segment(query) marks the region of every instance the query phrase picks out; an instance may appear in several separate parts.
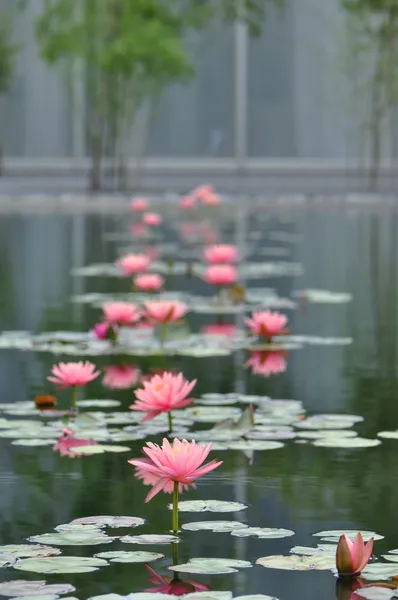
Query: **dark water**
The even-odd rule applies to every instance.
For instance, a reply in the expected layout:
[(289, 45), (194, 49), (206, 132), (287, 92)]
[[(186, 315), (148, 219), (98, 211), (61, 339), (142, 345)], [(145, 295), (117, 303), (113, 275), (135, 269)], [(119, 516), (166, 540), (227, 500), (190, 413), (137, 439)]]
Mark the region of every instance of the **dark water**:
[[(297, 334), (354, 338), (350, 346), (308, 346), (289, 353), (287, 372), (267, 379), (251, 375), (244, 368), (244, 352), (216, 359), (174, 358), (169, 364), (189, 378), (198, 377), (197, 393), (234, 391), (302, 401), (308, 413), (347, 413), (365, 416), (358, 429), (361, 435), (375, 437), (378, 431), (398, 428), (397, 367), (397, 272), (398, 220), (395, 211), (342, 209), (273, 212), (267, 221), (241, 211), (222, 227), (222, 239), (246, 246), (251, 260), (279, 260), (301, 263), (304, 274), (251, 281), (250, 285), (275, 288), (284, 298), (296, 289), (317, 288), (351, 293), (354, 301), (344, 304), (309, 304), (288, 312), (290, 328)], [(387, 537), (375, 545), (376, 554), (398, 547), (396, 504), (398, 496), (397, 441), (384, 440), (381, 446), (369, 449), (342, 450), (287, 443), (281, 451), (255, 453), (253, 466), (240, 452), (222, 452), (223, 466), (203, 479), (188, 499), (212, 498), (234, 500), (249, 504), (249, 510), (235, 514), (182, 514), (182, 520), (231, 519), (247, 522), (252, 526), (289, 528), (296, 532), (295, 537), (278, 540), (259, 540), (218, 533), (184, 532), (180, 546), (180, 563), (196, 556), (231, 557), (254, 561), (260, 556), (288, 553), (292, 545), (312, 545), (316, 541), (311, 534), (322, 529), (369, 529)], [(5, 216), (0, 224), (0, 316), (2, 329), (87, 331), (99, 311), (69, 302), (72, 295), (96, 291), (128, 290), (127, 282), (109, 278), (79, 278), (70, 276), (71, 267), (114, 260), (124, 244), (105, 240), (107, 235), (125, 230), (125, 219), (96, 216)], [(133, 471), (126, 459), (138, 455), (143, 442), (131, 443), (131, 454), (108, 454), (72, 460), (55, 455), (49, 447), (27, 448), (12, 446), (9, 439), (0, 439), (0, 544), (23, 543), (26, 536), (48, 532), (57, 525), (85, 515), (103, 514), (144, 516), (149, 523), (133, 533), (165, 533), (170, 527), (170, 512), (165, 508), (169, 498), (159, 495), (147, 505), (142, 504), (148, 490), (133, 478)], [(264, 593), (284, 600), (335, 599), (335, 579), (330, 572), (287, 572), (255, 566), (230, 575), (184, 577), (202, 581), (215, 590), (232, 590), (234, 595)], [(144, 565), (115, 564), (90, 574), (46, 576), (1, 569), (0, 579), (32, 579), (73, 583), (77, 589), (74, 595), (83, 600), (91, 596), (109, 593), (129, 594), (151, 587)], [(0, 352), (0, 402), (26, 400), (48, 388), (44, 382), (55, 359), (49, 355), (4, 350)], [(62, 548), (64, 553), (90, 556), (95, 552), (111, 550), (157, 550), (169, 556), (171, 547), (113, 546)], [(119, 398), (125, 411), (132, 402), (133, 392), (106, 391), (97, 380), (87, 389), (87, 398)], [(171, 284), (174, 289), (191, 289), (205, 294), (206, 285), (176, 276)], [(189, 315), (190, 325), (195, 330), (212, 321), (212, 316)], [(175, 223), (167, 223), (167, 239), (176, 240)], [(146, 358), (134, 361), (146, 372), (151, 366)], [(164, 573), (170, 559), (151, 566)], [(278, 258), (270, 258), (271, 249), (280, 248)], [(97, 364), (107, 364), (102, 357)]]

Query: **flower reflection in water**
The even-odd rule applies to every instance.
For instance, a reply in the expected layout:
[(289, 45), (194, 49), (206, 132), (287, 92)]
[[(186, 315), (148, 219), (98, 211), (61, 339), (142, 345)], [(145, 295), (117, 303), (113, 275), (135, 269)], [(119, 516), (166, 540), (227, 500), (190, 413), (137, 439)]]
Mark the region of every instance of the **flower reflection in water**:
[(171, 578), (162, 576), (155, 571), (151, 566), (147, 564), (146, 567), (150, 575), (149, 581), (156, 585), (143, 591), (147, 593), (158, 593), (169, 594), (177, 596), (181, 596), (185, 594), (198, 592), (209, 591), (211, 589), (208, 585), (192, 580), (184, 581), (178, 577)]
[(98, 445), (97, 442), (90, 440), (84, 440), (75, 438), (73, 432), (69, 429), (65, 428), (62, 435), (55, 444), (52, 449), (57, 452), (62, 456), (66, 456), (70, 458), (75, 458), (81, 455), (77, 452), (73, 452), (73, 448), (92, 445)]
[(279, 374), (285, 372), (287, 368), (287, 363), (286, 358), (289, 352), (282, 350), (277, 350), (275, 351), (255, 351), (250, 353), (250, 357), (245, 364), (245, 367), (250, 368), (253, 374), (268, 377), (275, 374)]
[(138, 382), (140, 378), (140, 371), (136, 366), (124, 365), (111, 365), (103, 367), (104, 375), (102, 382), (103, 385), (109, 389), (128, 389), (135, 386)]
[(336, 600), (363, 600), (364, 596), (357, 593), (357, 591), (366, 588), (372, 588), (379, 587), (393, 590), (397, 588), (396, 584), (381, 582), (372, 582), (366, 583), (362, 578), (339, 578), (336, 583)]
[(236, 326), (232, 324), (228, 323), (212, 323), (214, 324), (209, 324), (202, 327), (201, 333), (205, 335), (218, 336), (232, 337), (238, 330)]

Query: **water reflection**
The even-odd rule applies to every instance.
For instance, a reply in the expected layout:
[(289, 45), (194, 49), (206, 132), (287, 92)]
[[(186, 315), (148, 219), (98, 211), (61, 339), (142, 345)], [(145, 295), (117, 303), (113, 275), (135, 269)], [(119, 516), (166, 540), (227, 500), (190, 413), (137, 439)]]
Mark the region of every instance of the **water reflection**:
[(145, 589), (144, 592), (150, 593), (150, 592), (166, 594), (172, 594), (177, 596), (181, 596), (185, 594), (199, 592), (209, 591), (212, 589), (208, 585), (192, 580), (187, 580), (185, 581), (178, 576), (174, 576), (174, 578), (163, 576), (154, 570), (150, 565), (146, 565), (146, 569), (150, 575), (149, 581), (156, 586)]
[(246, 368), (250, 368), (253, 375), (259, 375), (267, 377), (285, 372), (287, 368), (287, 363), (286, 358), (288, 355), (288, 351), (280, 350), (274, 351), (254, 351), (250, 352), (250, 356), (245, 364)]

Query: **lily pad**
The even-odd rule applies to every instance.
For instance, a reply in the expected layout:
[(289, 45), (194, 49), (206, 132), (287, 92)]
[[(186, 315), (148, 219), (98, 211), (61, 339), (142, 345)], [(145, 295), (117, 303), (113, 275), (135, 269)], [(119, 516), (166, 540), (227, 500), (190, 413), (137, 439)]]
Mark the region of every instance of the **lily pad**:
[(398, 439), (398, 430), (394, 431), (383, 431), (378, 433), (377, 435), (382, 438), (389, 439)]
[(278, 441), (260, 440), (251, 440), (242, 440), (222, 441), (217, 448), (219, 450), (223, 449), (228, 450), (253, 451), (260, 451), (275, 450), (283, 448), (284, 444)]
[(234, 521), (223, 521), (202, 521), (196, 522), (186, 523), (182, 525), (182, 529), (193, 531), (199, 531), (203, 530), (217, 532), (230, 532), (248, 528), (246, 524)]
[(285, 529), (271, 528), (248, 527), (246, 528), (240, 528), (236, 530), (231, 531), (231, 535), (239, 537), (257, 537), (261, 539), (276, 539), (288, 537), (294, 535), (294, 531), (289, 530)]
[(52, 445), (56, 443), (56, 439), (39, 439), (31, 438), (33, 439), (26, 438), (28, 439), (19, 439), (12, 441), (12, 445), (21, 446), (35, 447)]
[(360, 531), (365, 542), (373, 537), (375, 541), (380, 540), (385, 538), (383, 536), (371, 531), (361, 530), (325, 530), (313, 534), (314, 536), (322, 538), (323, 541), (333, 542), (338, 543), (339, 539), (342, 534), (346, 534), (353, 542), (358, 533)]
[(250, 595), (246, 595), (235, 597), (235, 600), (278, 600), (276, 597), (267, 595), (259, 594), (252, 594)]
[(381, 563), (376, 562), (372, 563), (369, 563), (363, 571), (362, 573), (362, 577), (368, 580), (376, 581), (382, 579), (388, 579), (397, 575), (398, 573), (398, 566), (393, 563)]
[[(386, 560), (390, 562), (397, 562), (398, 564), (398, 554), (383, 554), (382, 557)], [(397, 576), (398, 574), (398, 566), (397, 568)]]
[(125, 446), (121, 446), (113, 445), (115, 446), (98, 444), (98, 445), (77, 446), (70, 449), (71, 452), (76, 453), (80, 455), (86, 455), (101, 454), (105, 452), (110, 452), (115, 453), (131, 451), (131, 448)]
[(121, 402), (117, 400), (109, 399), (95, 399), (91, 400), (80, 400), (79, 403), (79, 407), (92, 408), (90, 407), (106, 408), (117, 407), (121, 405)]
[(14, 565), (14, 569), (39, 573), (55, 574), (80, 573), (95, 571), (102, 566), (108, 566), (108, 561), (94, 557), (78, 557), (60, 556), (62, 557), (40, 558), (30, 558), (24, 559)]
[(296, 428), (303, 429), (311, 429), (315, 430), (328, 429), (347, 429), (351, 427), (356, 423), (363, 421), (363, 417), (354, 415), (324, 414), (322, 415), (313, 415), (303, 420), (293, 423)]
[(112, 562), (125, 563), (145, 563), (157, 560), (164, 558), (164, 555), (160, 553), (140, 551), (115, 551), (111, 552), (104, 552), (96, 554), (95, 557), (100, 558), (108, 559)]
[(57, 548), (54, 548), (50, 546), (37, 544), (22, 544), (20, 545), (8, 545), (0, 546), (0, 559), (4, 556), (12, 556), (16, 558), (38, 557), (42, 557), (59, 555), (62, 551)]
[(377, 439), (371, 439), (359, 437), (354, 437), (350, 438), (344, 437), (343, 438), (337, 437), (336, 438), (330, 437), (323, 437), (325, 438), (320, 438), (311, 443), (315, 446), (319, 447), (332, 448), (340, 448), (345, 449), (374, 447), (380, 445), (381, 441)]
[(102, 516), (92, 516), (75, 519), (70, 523), (73, 525), (91, 525), (99, 527), (97, 528), (106, 527), (110, 527), (115, 528), (126, 527), (131, 528), (139, 526), (145, 524), (145, 519), (140, 517), (120, 516)]
[(75, 587), (70, 584), (60, 584), (46, 585), (46, 581), (37, 581), (15, 580), (0, 583), (0, 596), (17, 597), (22, 597), (42, 595), (58, 596), (63, 594), (67, 594), (75, 591)]
[(151, 544), (164, 544), (177, 543), (179, 540), (177, 536), (170, 535), (143, 534), (145, 535), (131, 536), (127, 536), (121, 537), (119, 541), (125, 543), (140, 544), (144, 545)]
[(183, 573), (206, 574), (224, 574), (236, 572), (240, 568), (248, 568), (252, 566), (250, 562), (242, 560), (223, 558), (195, 558), (186, 563), (169, 567), (170, 570)]
[(356, 595), (361, 598), (365, 598), (367, 600), (389, 600), (393, 598), (398, 598), (398, 593), (397, 589), (392, 587), (390, 588), (378, 586), (374, 585), (376, 586), (372, 586), (356, 590)]
[(115, 540), (115, 537), (110, 537), (101, 530), (94, 530), (90, 528), (86, 531), (82, 526), (81, 531), (53, 533), (49, 533), (30, 537), (29, 541), (40, 543), (59, 545), (69, 545), (73, 546), (78, 545), (97, 545), (111, 542)]
[[(196, 500), (192, 501), (180, 501), (178, 507), (180, 512), (237, 512), (248, 508), (247, 505), (237, 502), (228, 501), (208, 500)], [(167, 508), (172, 509), (172, 504), (169, 504)]]
[(257, 559), (256, 563), (267, 568), (286, 570), (301, 570), (305, 571), (310, 570), (332, 570), (335, 566), (335, 556), (322, 555), (310, 556), (290, 555), (286, 556), (280, 555), (275, 555), (273, 556), (267, 556)]

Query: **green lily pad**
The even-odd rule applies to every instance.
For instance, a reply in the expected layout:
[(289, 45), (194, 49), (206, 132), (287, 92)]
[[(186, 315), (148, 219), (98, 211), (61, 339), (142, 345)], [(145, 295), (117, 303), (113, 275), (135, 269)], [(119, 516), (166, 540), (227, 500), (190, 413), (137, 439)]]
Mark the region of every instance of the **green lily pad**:
[(57, 440), (55, 438), (53, 439), (42, 439), (36, 438), (38, 439), (32, 438), (33, 439), (26, 438), (28, 439), (17, 439), (11, 442), (13, 444), (11, 445), (22, 446), (27, 446), (31, 447), (46, 446), (55, 444)]
[(82, 526), (81, 531), (53, 533), (50, 533), (29, 537), (29, 541), (40, 543), (59, 545), (69, 545), (73, 546), (78, 545), (97, 545), (111, 542), (115, 540), (115, 537), (110, 537), (101, 530), (95, 530), (90, 528), (86, 531)]
[(267, 595), (259, 594), (252, 594), (250, 595), (244, 595), (236, 597), (235, 596), (235, 600), (278, 600), (276, 597)]
[(108, 566), (108, 561), (94, 557), (78, 557), (60, 556), (62, 557), (40, 558), (30, 558), (24, 559), (14, 565), (14, 569), (39, 573), (55, 574), (80, 573), (95, 571), (102, 566)]
[(257, 559), (256, 564), (269, 568), (287, 570), (332, 570), (335, 566), (335, 556), (321, 555), (310, 556), (290, 555), (287, 556), (279, 555), (267, 556)]
[[(184, 600), (231, 600), (233, 594), (229, 591), (216, 591), (208, 590), (210, 591), (194, 592), (184, 595)], [(200, 596), (197, 598), (197, 594)]]
[(324, 554), (330, 554), (331, 556), (335, 556), (336, 552), (337, 545), (327, 544), (320, 544), (316, 547), (312, 547), (296, 546), (291, 548), (290, 553), (309, 556), (318, 555), (326, 556)]
[(204, 574), (224, 574), (236, 572), (240, 568), (248, 568), (252, 566), (250, 562), (242, 560), (217, 558), (195, 558), (186, 563), (169, 567), (170, 570), (183, 573)]
[(352, 300), (352, 296), (350, 293), (338, 292), (333, 292), (328, 290), (309, 289), (305, 290), (293, 292), (292, 296), (304, 299), (311, 303), (334, 304), (341, 304), (350, 302)]
[(125, 563), (145, 563), (157, 560), (164, 558), (164, 555), (160, 553), (140, 551), (114, 551), (112, 552), (104, 552), (96, 554), (95, 553), (95, 557), (100, 558), (108, 559), (112, 562)]
[(239, 537), (257, 537), (261, 539), (276, 539), (288, 537), (294, 535), (294, 531), (289, 530), (285, 529), (271, 528), (248, 527), (246, 528), (240, 528), (236, 530), (231, 531), (231, 535)]
[(186, 523), (182, 525), (182, 529), (193, 531), (197, 531), (204, 530), (216, 532), (227, 532), (236, 531), (242, 529), (249, 528), (246, 524), (234, 521), (201, 521), (197, 522)]
[[(360, 532), (357, 530), (325, 530), (313, 534), (314, 536), (322, 538), (323, 541), (333, 542), (338, 543), (339, 539), (342, 534), (346, 534), (352, 542), (356, 536)], [(376, 540), (380, 540), (385, 537), (372, 531), (360, 530), (363, 538), (366, 543), (372, 537)]]
[(89, 400), (80, 400), (79, 403), (79, 407), (92, 408), (90, 407), (106, 408), (117, 407), (121, 405), (121, 402), (117, 400), (109, 399), (95, 399), (91, 400), (87, 399)]
[(54, 548), (50, 546), (37, 544), (22, 544), (20, 545), (8, 545), (0, 546), (0, 559), (4, 556), (12, 556), (16, 558), (39, 557), (54, 556), (59, 554), (62, 552), (58, 548)]
[(225, 441), (221, 442), (217, 448), (219, 450), (223, 449), (228, 450), (253, 451), (262, 451), (275, 450), (280, 449), (284, 447), (283, 443), (278, 441), (260, 440), (255, 440), (251, 439), (249, 440), (237, 440)]
[(170, 535), (143, 534), (145, 535), (131, 536), (127, 536), (121, 537), (119, 541), (125, 543), (140, 544), (144, 545), (149, 544), (164, 544), (177, 543), (179, 540), (177, 536)]
[(398, 430), (394, 431), (383, 431), (378, 433), (377, 435), (382, 438), (389, 439), (398, 439)]
[(380, 445), (381, 441), (377, 439), (371, 439), (359, 437), (348, 438), (346, 437), (341, 438), (323, 437), (325, 438), (320, 438), (311, 443), (315, 446), (319, 447), (332, 448), (344, 448), (342, 449), (361, 448), (374, 447)]
[(381, 563), (375, 562), (373, 563), (369, 563), (363, 571), (362, 576), (364, 579), (376, 581), (380, 580), (388, 579), (397, 575), (398, 575), (398, 566), (393, 563)]
[(343, 429), (339, 430), (320, 430), (314, 431), (310, 430), (306, 431), (300, 431), (296, 433), (297, 438), (312, 439), (316, 439), (314, 440), (323, 439), (334, 439), (353, 438), (358, 436), (358, 432), (348, 429)]
[(354, 415), (324, 414), (322, 415), (314, 415), (303, 420), (293, 423), (296, 428), (303, 429), (311, 429), (315, 430), (328, 429), (333, 429), (337, 430), (342, 429), (347, 429), (351, 427), (356, 423), (363, 421), (363, 417)]
[(60, 597), (58, 595), (44, 594), (33, 594), (35, 595), (20, 596), (15, 598), (15, 600), (23, 599), (24, 600), (56, 600)]
[(393, 598), (398, 598), (397, 589), (390, 588), (385, 588), (378, 586), (372, 586), (356, 590), (356, 595), (360, 598), (364, 598), (367, 600), (389, 600)]
[[(180, 501), (178, 507), (180, 512), (237, 512), (248, 508), (247, 505), (237, 502), (228, 501), (208, 500), (198, 500), (194, 501)], [(172, 509), (172, 504), (169, 504), (167, 508)]]
[(16, 580), (12, 581), (8, 581), (0, 583), (0, 595), (3, 596), (14, 597), (47, 596), (53, 596), (57, 597), (60, 595), (69, 593), (75, 591), (75, 587), (69, 584), (58, 584), (46, 585), (46, 581), (37, 581)]
[[(398, 554), (383, 554), (382, 557), (386, 560), (390, 562), (397, 562), (398, 564)], [(398, 566), (397, 568), (397, 576), (398, 574)]]
[(99, 516), (92, 516), (75, 519), (70, 523), (73, 525), (82, 525), (86, 526), (91, 525), (99, 527), (97, 528), (106, 527), (110, 527), (115, 528), (126, 527), (131, 528), (143, 525), (146, 520), (140, 517), (122, 516), (105, 516), (101, 515)]
[(76, 453), (82, 455), (86, 455), (101, 454), (105, 452), (110, 452), (115, 453), (131, 451), (131, 448), (125, 446), (121, 446), (113, 445), (115, 446), (98, 444), (98, 445), (79, 446), (71, 448), (71, 452)]

